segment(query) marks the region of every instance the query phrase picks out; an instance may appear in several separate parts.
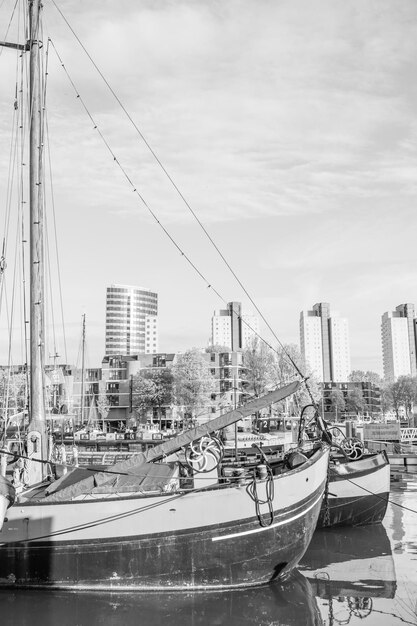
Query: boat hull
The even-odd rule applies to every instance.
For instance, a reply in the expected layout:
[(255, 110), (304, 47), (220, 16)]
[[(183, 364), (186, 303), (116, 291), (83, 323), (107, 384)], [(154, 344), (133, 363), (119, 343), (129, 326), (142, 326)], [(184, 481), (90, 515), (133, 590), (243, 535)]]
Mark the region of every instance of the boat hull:
[[(274, 478), (273, 521), (270, 526), (262, 526), (246, 484), (202, 490), (186, 495), (178, 494), (135, 497), (87, 499), (69, 502), (16, 505), (10, 508), (0, 538), (0, 586), (102, 589), (151, 589), (217, 588), (255, 585), (286, 577), (306, 551), (317, 522), (326, 481), (328, 450), (323, 448), (301, 467)], [(261, 506), (263, 524), (268, 519), (266, 506)], [(263, 500), (262, 483), (258, 483), (259, 495)]]
[[(15, 490), (11, 483), (2, 475), (0, 473), (0, 534), (2, 529), (7, 509), (12, 505), (15, 500)], [(0, 454), (1, 459), (3, 455)]]
[(317, 527), (322, 528), (332, 526), (359, 526), (382, 522), (386, 512), (390, 488), (390, 466), (385, 452), (367, 456), (357, 461), (343, 462), (336, 464), (331, 463), (328, 487), (328, 494), (324, 496)]
[(0, 492), (0, 532), (1, 530), (3, 525), (3, 521), (5, 517), (7, 509), (8, 508), (10, 503), (7, 497), (3, 495)]

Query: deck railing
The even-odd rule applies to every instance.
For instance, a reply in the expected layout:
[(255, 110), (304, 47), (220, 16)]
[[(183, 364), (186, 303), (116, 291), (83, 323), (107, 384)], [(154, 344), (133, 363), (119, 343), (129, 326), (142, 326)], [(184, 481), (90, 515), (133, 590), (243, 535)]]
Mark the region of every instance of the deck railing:
[(401, 428), (401, 443), (405, 443), (410, 442), (417, 441), (417, 428)]

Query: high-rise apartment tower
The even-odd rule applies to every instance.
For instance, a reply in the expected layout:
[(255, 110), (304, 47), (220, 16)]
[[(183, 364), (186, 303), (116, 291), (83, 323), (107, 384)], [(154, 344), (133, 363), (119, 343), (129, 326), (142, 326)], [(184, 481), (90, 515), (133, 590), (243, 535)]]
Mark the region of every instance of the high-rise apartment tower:
[(320, 382), (346, 382), (351, 371), (348, 323), (347, 318), (342, 318), (335, 312), (331, 313), (329, 303), (316, 303), (311, 311), (302, 311), (300, 315), (300, 340), (302, 356)]
[(107, 288), (106, 299), (106, 320), (105, 355), (129, 355), (143, 353), (158, 353), (158, 329), (157, 325), (158, 299), (158, 294), (145, 288), (114, 284)]
[(242, 307), (240, 302), (229, 302), (226, 309), (216, 310), (212, 318), (211, 344), (226, 346), (233, 351), (237, 351), (245, 348), (251, 338), (259, 334), (259, 321), (256, 316), (248, 314), (242, 314)]
[(381, 331), (382, 337), (383, 366), (385, 380), (394, 381), (400, 376), (407, 375), (417, 376), (417, 336), (416, 327), (417, 323), (414, 304), (406, 303), (397, 306), (394, 312), (385, 312), (382, 317)]

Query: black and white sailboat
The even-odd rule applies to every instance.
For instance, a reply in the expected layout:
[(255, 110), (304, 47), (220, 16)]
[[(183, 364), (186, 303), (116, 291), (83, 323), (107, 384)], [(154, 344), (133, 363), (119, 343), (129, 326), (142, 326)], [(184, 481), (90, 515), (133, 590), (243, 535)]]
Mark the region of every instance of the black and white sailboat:
[[(6, 511), (0, 537), (0, 587), (43, 587), (71, 589), (177, 589), (253, 585), (283, 578), (295, 567), (307, 548), (316, 526), (325, 488), (330, 447), (319, 442), (297, 463), (278, 464), (273, 470), (223, 472), (221, 448), (213, 434), (246, 416), (282, 399), (296, 390), (299, 383), (295, 382), (151, 449), (103, 472), (77, 470), (56, 481), (51, 482), (44, 400), (43, 281), (44, 253), (41, 187), (43, 145), (41, 83), (41, 0), (27, 0), (29, 32), (28, 42), (22, 45), (6, 44), (30, 55), (30, 239), (31, 243), (30, 314), (30, 425), (27, 440), (31, 486), (20, 491)], [(6, 506), (14, 499), (11, 488), (6, 495)]]
[(339, 454), (331, 454), (329, 469), (329, 479), (318, 522), (318, 527), (322, 528), (334, 526), (360, 526), (382, 522), (386, 512), (390, 490), (390, 465), (385, 451), (377, 453), (369, 453), (356, 460), (349, 460)]
[[(387, 509), (390, 490), (390, 465), (387, 455), (384, 451), (373, 453), (366, 450), (361, 440), (353, 437), (342, 436), (336, 446), (334, 441), (330, 456), (328, 481), (318, 522), (318, 528), (341, 526), (362, 526), (382, 522)], [(332, 436), (332, 427), (327, 433)]]

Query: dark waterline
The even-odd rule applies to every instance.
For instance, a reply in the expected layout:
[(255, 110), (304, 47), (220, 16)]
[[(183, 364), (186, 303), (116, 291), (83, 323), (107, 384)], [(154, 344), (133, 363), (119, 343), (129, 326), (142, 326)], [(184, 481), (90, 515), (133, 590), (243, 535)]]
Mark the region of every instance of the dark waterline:
[(300, 564), (299, 570), (284, 583), (255, 588), (221, 592), (179, 593), (101, 593), (29, 591), (0, 592), (0, 626), (131, 626), (135, 625), (175, 626), (222, 625), (309, 626), (349, 624), (368, 626), (386, 626), (417, 623), (417, 474), (397, 474), (398, 479), (392, 482), (391, 501), (383, 524), (354, 529), (324, 530), (316, 533), (308, 551)]
[(268, 626), (272, 623), (291, 625), (313, 625), (321, 623), (319, 613), (311, 587), (303, 575), (297, 572), (284, 585), (274, 584), (255, 588), (220, 592), (178, 593), (104, 593), (24, 592), (2, 593), (0, 597), (1, 612), (7, 619), (0, 624), (27, 626), (70, 626), (104, 625), (108, 626), (153, 625), (158, 626), (177, 625), (236, 625), (245, 624)]

